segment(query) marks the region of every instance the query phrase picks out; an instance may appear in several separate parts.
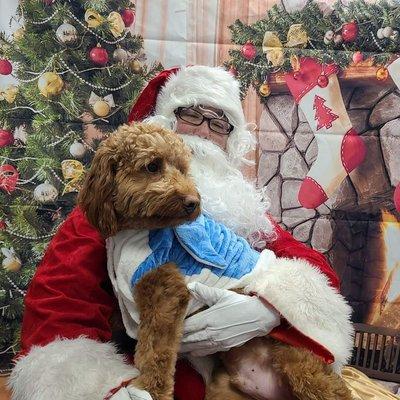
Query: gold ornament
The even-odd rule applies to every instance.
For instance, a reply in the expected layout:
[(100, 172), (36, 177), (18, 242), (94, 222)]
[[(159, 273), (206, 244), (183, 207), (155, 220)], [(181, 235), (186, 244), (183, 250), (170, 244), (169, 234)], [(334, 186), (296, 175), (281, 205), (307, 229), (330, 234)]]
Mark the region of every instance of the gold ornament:
[(117, 38), (121, 36), (124, 31), (125, 27), (124, 21), (123, 20), (121, 16), (118, 12), (112, 11), (107, 18), (108, 21), (110, 25), (110, 30), (113, 35), (113, 36)]
[(380, 67), (376, 72), (376, 76), (377, 80), (381, 81), (385, 81), (388, 78), (389, 74), (388, 69), (384, 67)]
[(84, 177), (84, 167), (82, 163), (76, 160), (63, 160), (61, 164), (62, 173), (65, 180), (70, 180), (65, 185), (63, 192), (63, 194), (73, 192), (78, 192), (82, 185)]
[(0, 100), (4, 100), (8, 102), (10, 104), (14, 102), (18, 93), (18, 87), (14, 85), (9, 85), (4, 91), (0, 91)]
[(25, 33), (25, 28), (23, 27), (21, 27), (17, 29), (13, 34), (13, 36), (14, 40), (18, 41), (23, 38), (23, 37)]
[(291, 47), (304, 47), (307, 45), (308, 41), (309, 40), (308, 35), (302, 24), (295, 24), (291, 25), (287, 34), (287, 42), (284, 46)]
[(38, 87), (42, 95), (49, 97), (53, 95), (58, 95), (62, 90), (64, 83), (60, 76), (53, 72), (46, 72), (39, 78), (38, 83)]
[(100, 117), (104, 117), (108, 115), (110, 111), (111, 110), (109, 105), (104, 101), (97, 101), (93, 106), (93, 110), (96, 115)]
[(12, 247), (10, 248), (6, 248), (4, 247), (0, 249), (2, 253), (5, 257), (2, 262), (2, 265), (5, 270), (11, 272), (18, 272), (20, 269), (22, 265), (21, 261), (17, 255), (16, 255), (15, 251)]
[(85, 13), (84, 17), (86, 22), (87, 23), (89, 28), (95, 28), (99, 26), (99, 25), (103, 23), (104, 19), (99, 13), (92, 9), (88, 9)]
[(290, 62), (293, 72), (298, 72), (300, 69), (300, 61), (298, 56), (296, 55), (291, 55), (290, 58)]
[(266, 55), (267, 60), (275, 67), (281, 66), (283, 64), (284, 60), (283, 46), (276, 32), (266, 31), (264, 35), (262, 46), (263, 51)]
[(97, 95), (93, 92), (92, 91), (89, 99), (89, 103), (92, 107), (95, 114), (100, 117), (104, 117), (108, 115), (110, 112), (111, 108), (115, 107), (114, 99), (112, 94), (106, 95), (108, 96), (101, 97)]
[(266, 97), (270, 95), (271, 91), (271, 89), (268, 83), (264, 82), (264, 83), (260, 85), (259, 89), (259, 93), (262, 97)]
[(130, 62), (130, 67), (134, 73), (140, 74), (142, 71), (142, 63), (139, 61), (135, 59)]

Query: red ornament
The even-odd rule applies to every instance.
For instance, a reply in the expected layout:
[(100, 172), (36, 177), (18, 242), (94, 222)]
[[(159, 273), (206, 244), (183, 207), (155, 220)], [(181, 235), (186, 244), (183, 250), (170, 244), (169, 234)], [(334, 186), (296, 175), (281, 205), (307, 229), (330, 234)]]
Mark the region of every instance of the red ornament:
[(354, 63), (356, 64), (363, 61), (363, 56), (362, 52), (358, 51), (354, 53), (352, 58)]
[(317, 84), (322, 88), (324, 88), (328, 85), (329, 81), (328, 77), (325, 75), (320, 75), (317, 80)]
[(2, 220), (0, 220), (0, 231), (1, 231), (5, 230), (7, 226), (5, 222)]
[(331, 129), (333, 121), (339, 118), (339, 116), (333, 113), (331, 108), (327, 107), (325, 104), (326, 100), (316, 94), (314, 100), (313, 108), (316, 112), (315, 113), (315, 118), (314, 118), (317, 122), (317, 131), (322, 128)]
[(0, 74), (3, 75), (7, 75), (11, 74), (12, 70), (12, 65), (9, 61), (5, 59), (1, 59), (0, 62)]
[(248, 60), (250, 60), (254, 59), (257, 53), (257, 50), (255, 46), (251, 42), (247, 42), (242, 48), (241, 51), (242, 55)]
[(397, 211), (400, 212), (400, 183), (399, 183), (396, 188), (394, 194), (394, 203)]
[(342, 26), (342, 37), (345, 43), (346, 42), (352, 42), (356, 40), (358, 35), (358, 31), (359, 31), (357, 23), (354, 21), (347, 23)]
[(0, 129), (0, 148), (6, 147), (7, 146), (13, 144), (14, 140), (14, 136), (13, 135), (10, 131), (6, 130)]
[(120, 14), (125, 25), (125, 27), (129, 27), (134, 23), (135, 19), (135, 11), (131, 9), (123, 9), (120, 13)]
[(91, 49), (90, 53), (89, 54), (91, 60), (94, 64), (102, 66), (105, 66), (109, 60), (109, 57), (107, 52), (106, 49), (102, 48), (100, 44), (98, 44), (96, 48)]
[(9, 194), (15, 190), (19, 178), (19, 174), (16, 168), (11, 165), (7, 164), (3, 164), (5, 165), (0, 166), (0, 189), (4, 190), (5, 191)]
[(238, 72), (234, 67), (230, 67), (229, 71), (228, 71), (232, 76), (237, 77), (238, 73)]

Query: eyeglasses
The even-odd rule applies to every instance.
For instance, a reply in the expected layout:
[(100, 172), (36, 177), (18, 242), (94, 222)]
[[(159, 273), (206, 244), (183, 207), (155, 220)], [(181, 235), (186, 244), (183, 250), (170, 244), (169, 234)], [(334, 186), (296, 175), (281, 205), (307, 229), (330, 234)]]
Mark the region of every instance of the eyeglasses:
[(219, 118), (210, 118), (205, 116), (198, 111), (192, 108), (179, 107), (174, 111), (175, 115), (179, 117), (183, 121), (193, 125), (198, 126), (202, 124), (204, 120), (206, 120), (210, 129), (215, 132), (222, 135), (228, 135), (235, 128), (229, 122)]

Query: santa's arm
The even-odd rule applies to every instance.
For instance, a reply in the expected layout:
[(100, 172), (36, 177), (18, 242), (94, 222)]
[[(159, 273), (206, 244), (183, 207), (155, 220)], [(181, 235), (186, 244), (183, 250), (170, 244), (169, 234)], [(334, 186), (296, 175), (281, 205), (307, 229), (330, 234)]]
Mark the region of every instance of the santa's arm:
[(116, 305), (114, 298), (106, 287), (108, 281), (105, 243), (96, 230), (89, 224), (81, 211), (77, 208), (69, 216), (52, 241), (29, 287), (25, 300), (25, 309), (22, 330), (22, 350), (17, 359), (9, 380), (13, 400), (56, 400), (77, 398), (102, 400), (111, 389), (117, 387), (125, 380), (132, 378), (137, 374), (137, 370), (126, 362), (110, 341), (111, 337), (110, 317)]
[(250, 293), (256, 293), (259, 297), (264, 299), (278, 311), (283, 318), (283, 323), (270, 334), (293, 345), (305, 346), (329, 362), (334, 360), (334, 365), (337, 370), (347, 361), (351, 353), (353, 341), (353, 329), (350, 321), (351, 313), (351, 308), (339, 291), (339, 279), (323, 255), (298, 241), (290, 233), (275, 224), (276, 240), (267, 241), (267, 248), (275, 253), (277, 259), (264, 270), (257, 273), (252, 281), (245, 289)]

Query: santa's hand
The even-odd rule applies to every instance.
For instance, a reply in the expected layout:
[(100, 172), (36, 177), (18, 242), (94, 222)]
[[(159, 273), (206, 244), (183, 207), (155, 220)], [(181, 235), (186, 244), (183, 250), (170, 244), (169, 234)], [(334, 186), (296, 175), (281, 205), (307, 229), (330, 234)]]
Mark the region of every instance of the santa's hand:
[(196, 282), (188, 285), (191, 294), (199, 301), (211, 307), (190, 317), (185, 322), (181, 348), (181, 352), (190, 353), (194, 356), (203, 356), (221, 351), (226, 351), (233, 347), (239, 346), (255, 337), (267, 335), (273, 328), (279, 325), (280, 321), (279, 314), (256, 297), (243, 295), (224, 289), (213, 288)]

